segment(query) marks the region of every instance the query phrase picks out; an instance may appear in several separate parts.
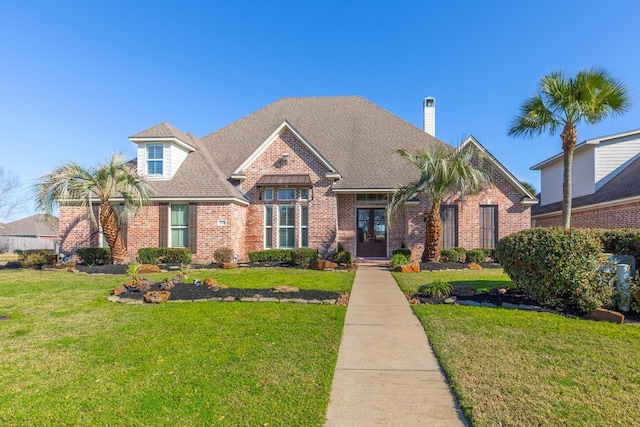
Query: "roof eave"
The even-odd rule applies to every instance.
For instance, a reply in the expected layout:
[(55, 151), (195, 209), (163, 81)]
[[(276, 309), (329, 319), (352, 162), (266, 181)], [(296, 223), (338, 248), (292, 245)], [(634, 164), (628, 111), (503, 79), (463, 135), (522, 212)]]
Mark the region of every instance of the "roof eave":
[(170, 142), (175, 144), (181, 147), (190, 152), (197, 151), (194, 147), (178, 138), (174, 137), (130, 137), (129, 140), (134, 143), (138, 144), (139, 143), (147, 143)]

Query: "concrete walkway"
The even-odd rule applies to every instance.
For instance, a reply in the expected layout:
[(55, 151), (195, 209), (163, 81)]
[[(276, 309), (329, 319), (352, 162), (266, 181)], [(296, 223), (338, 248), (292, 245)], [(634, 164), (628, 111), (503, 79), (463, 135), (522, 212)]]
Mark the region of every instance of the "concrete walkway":
[(422, 326), (386, 266), (371, 264), (359, 264), (347, 310), (344, 331), (332, 385), (325, 426), (467, 426), (430, 346)]

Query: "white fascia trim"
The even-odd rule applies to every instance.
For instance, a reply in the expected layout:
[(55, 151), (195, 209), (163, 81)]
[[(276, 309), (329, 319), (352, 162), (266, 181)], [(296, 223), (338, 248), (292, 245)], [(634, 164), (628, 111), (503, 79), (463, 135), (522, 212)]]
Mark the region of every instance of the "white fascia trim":
[(285, 128), (290, 130), (331, 172), (338, 173), (335, 167), (316, 150), (292, 125), (286, 120), (280, 125), (267, 138), (236, 170), (232, 172), (232, 175), (239, 174), (237, 175), (244, 174), (244, 170), (273, 143), (275, 139)]
[[(571, 209), (572, 212), (576, 212), (587, 211), (587, 210), (605, 207), (612, 207), (629, 203), (633, 202), (640, 201), (640, 196), (633, 196), (627, 198), (604, 202), (588, 205), (577, 207)], [(543, 218), (543, 217), (556, 215), (562, 213), (562, 210), (557, 210), (555, 211), (536, 215), (532, 215), (532, 218)]]
[(474, 145), (486, 155), (498, 168), (501, 173), (522, 193), (525, 198), (522, 200), (522, 204), (536, 204), (539, 200), (527, 190), (516, 177), (508, 171), (489, 151), (472, 136), (470, 136), (462, 143), (458, 149), (459, 150), (470, 143)]
[(175, 137), (144, 137), (140, 138), (129, 138), (131, 142), (138, 144), (139, 143), (155, 143), (166, 142), (173, 143), (181, 147), (190, 152), (196, 151), (196, 149), (192, 146)]
[(325, 178), (329, 179), (338, 180), (342, 179), (342, 177), (340, 173), (334, 172), (328, 172), (325, 174)]
[[(246, 200), (233, 197), (187, 197), (189, 198), (181, 197), (161, 197), (157, 198), (153, 198), (149, 201), (154, 202), (186, 203), (191, 202), (227, 202), (234, 203), (245, 206), (249, 206), (250, 202)], [(114, 197), (109, 199), (114, 202), (122, 202), (125, 200), (121, 198)], [(61, 200), (58, 202), (64, 202), (71, 203), (75, 201), (71, 200)]]
[(246, 174), (242, 173), (240, 174), (233, 174), (230, 176), (232, 180), (233, 179), (234, 179), (242, 181), (247, 179), (247, 178)]
[(350, 194), (365, 194), (386, 193), (393, 193), (397, 190), (394, 188), (382, 188), (378, 189), (364, 188), (359, 189), (332, 189), (333, 193)]

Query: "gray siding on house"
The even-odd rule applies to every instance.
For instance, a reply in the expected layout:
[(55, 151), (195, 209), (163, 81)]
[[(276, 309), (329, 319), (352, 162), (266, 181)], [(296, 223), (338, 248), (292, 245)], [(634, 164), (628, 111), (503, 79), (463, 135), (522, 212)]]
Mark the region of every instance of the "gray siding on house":
[(640, 156), (640, 137), (637, 135), (631, 135), (626, 137), (614, 139), (601, 143), (595, 147), (595, 189), (598, 190), (607, 183), (621, 171), (637, 158)]

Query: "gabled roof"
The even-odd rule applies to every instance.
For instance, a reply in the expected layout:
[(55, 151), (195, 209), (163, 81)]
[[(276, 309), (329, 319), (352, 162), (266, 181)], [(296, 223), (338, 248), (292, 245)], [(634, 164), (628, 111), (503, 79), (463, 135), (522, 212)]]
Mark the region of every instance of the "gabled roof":
[(182, 146), (189, 151), (193, 151), (194, 147), (189, 144), (192, 136), (183, 132), (166, 122), (161, 123), (129, 137), (130, 140), (134, 142), (158, 140), (171, 140)]
[[(616, 139), (623, 138), (634, 135), (640, 135), (640, 129), (633, 130), (590, 139), (582, 142), (576, 145), (574, 149), (574, 154), (585, 149), (590, 146), (597, 145), (604, 142), (608, 142)], [(545, 167), (554, 162), (563, 158), (563, 151), (535, 165), (530, 167), (530, 170), (539, 170)]]
[(42, 214), (38, 214), (8, 223), (4, 224), (4, 228), (0, 228), (0, 235), (10, 236), (59, 237), (58, 226), (58, 218)]
[(202, 142), (193, 135), (181, 131), (169, 124), (163, 122), (129, 138), (134, 142), (145, 141), (155, 138), (161, 140), (178, 139), (185, 146), (189, 147), (189, 153), (181, 166), (171, 180), (157, 180), (152, 182), (155, 191), (153, 199), (157, 201), (166, 200), (202, 200), (231, 201), (242, 204), (248, 204), (248, 202), (238, 189), (231, 184), (216, 162), (211, 157), (207, 149), (203, 148)]
[(525, 205), (534, 205), (538, 203), (538, 199), (526, 189), (518, 179), (512, 174), (476, 139), (472, 136), (469, 136), (459, 147), (461, 148), (469, 144), (473, 145), (483, 153), (489, 160), (489, 161), (495, 165), (497, 169), (523, 196), (521, 203)]
[[(640, 156), (639, 156), (609, 181), (594, 193), (572, 199), (572, 210), (577, 211), (593, 207), (610, 205), (628, 202), (636, 200), (640, 200)], [(537, 216), (556, 213), (562, 211), (562, 201), (557, 202), (545, 205), (536, 205), (532, 207), (532, 217)]]
[(359, 96), (340, 96), (334, 97), (283, 98), (201, 139), (226, 176), (230, 176), (285, 122), (295, 129), (302, 138), (309, 144), (341, 174), (342, 179), (334, 183), (333, 189), (337, 191), (353, 189), (394, 189), (400, 184), (417, 179), (419, 173), (413, 168), (409, 168), (402, 157), (394, 154), (401, 147), (409, 151), (444, 144), (427, 133)]

